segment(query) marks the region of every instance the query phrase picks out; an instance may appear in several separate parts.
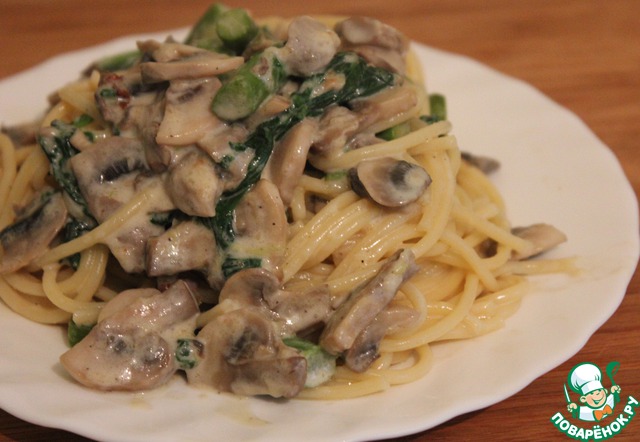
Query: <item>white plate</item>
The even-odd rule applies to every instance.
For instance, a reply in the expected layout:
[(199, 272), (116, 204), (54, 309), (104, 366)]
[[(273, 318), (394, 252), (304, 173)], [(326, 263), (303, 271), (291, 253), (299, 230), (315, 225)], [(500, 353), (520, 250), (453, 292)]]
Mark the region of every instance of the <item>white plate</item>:
[[(0, 406), (18, 417), (37, 424), (65, 429), (94, 439), (126, 441), (224, 440), (301, 440), (312, 441), (377, 439), (407, 434), (430, 428), (458, 415), (501, 401), (575, 354), (598, 327), (608, 319), (621, 302), (639, 256), (637, 200), (616, 159), (578, 118), (529, 86), (462, 57), (415, 44), (426, 71), (430, 90), (445, 93), (454, 130), (464, 150), (499, 158), (503, 167), (494, 177), (507, 202), (510, 217), (515, 225), (543, 221), (552, 223), (567, 233), (570, 241), (553, 252), (553, 256), (579, 256), (584, 272), (578, 277), (557, 276), (536, 278), (533, 292), (527, 295), (519, 311), (507, 321), (506, 328), (476, 340), (436, 346), (434, 368), (423, 380), (369, 397), (338, 402), (280, 401), (236, 397), (188, 388), (180, 378), (159, 390), (143, 394), (100, 393), (84, 389), (67, 379), (57, 361), (65, 346), (61, 329), (31, 323), (0, 305)], [(93, 59), (132, 47), (133, 36), (103, 45), (63, 56), (0, 83), (0, 124), (16, 123), (34, 117), (51, 91), (71, 79)]]

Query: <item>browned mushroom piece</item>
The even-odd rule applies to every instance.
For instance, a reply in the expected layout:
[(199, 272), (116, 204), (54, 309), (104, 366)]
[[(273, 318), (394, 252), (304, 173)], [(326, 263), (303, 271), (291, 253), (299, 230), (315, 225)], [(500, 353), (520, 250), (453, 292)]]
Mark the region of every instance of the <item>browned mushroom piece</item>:
[(14, 223), (8, 226), (0, 232), (0, 273), (13, 272), (27, 265), (47, 251), (51, 242), (55, 238), (66, 222), (68, 212), (62, 194), (49, 189), (40, 194), (28, 208), (18, 218)]
[[(124, 204), (145, 188), (155, 187), (158, 197), (149, 208), (149, 212), (160, 212), (172, 210), (176, 207), (167, 194), (161, 175), (149, 175), (144, 148), (139, 140), (115, 136), (99, 142), (71, 158), (70, 164), (91, 213), (98, 222), (103, 222)], [(145, 271), (145, 252), (147, 238), (162, 234), (164, 227), (152, 223), (149, 213), (141, 213), (137, 216), (127, 219), (123, 225), (107, 237), (104, 242), (125, 271), (132, 273)]]
[(462, 151), (461, 156), (462, 160), (473, 166), (477, 168), (485, 174), (488, 175), (496, 171), (500, 168), (500, 164), (498, 160), (485, 156), (481, 156)]
[(358, 335), (352, 346), (344, 354), (345, 364), (352, 370), (359, 373), (364, 372), (379, 355), (378, 351), (383, 338), (387, 335), (415, 324), (419, 316), (418, 312), (411, 308), (403, 306), (395, 306), (386, 308), (376, 316), (372, 322)]
[(230, 125), (224, 124), (208, 132), (195, 144), (205, 153), (212, 158), (215, 163), (219, 165), (218, 171), (220, 174), (224, 190), (231, 190), (237, 187), (245, 177), (250, 163), (253, 158), (253, 152), (249, 149), (242, 151), (235, 150), (232, 146), (246, 139), (248, 132), (246, 127), (241, 124), (234, 124)]
[(176, 275), (191, 270), (199, 272), (205, 276), (210, 286), (217, 289), (222, 286), (224, 280), (220, 267), (220, 257), (218, 253), (214, 233), (198, 221), (186, 220), (177, 224), (158, 236), (148, 239), (146, 250), (146, 269), (149, 276), (165, 276)]
[(104, 305), (98, 316), (97, 322), (99, 322), (126, 308), (138, 299), (151, 297), (160, 293), (158, 289), (149, 287), (150, 288), (144, 288), (128, 289), (121, 292)]
[(306, 376), (306, 359), (295, 350), (283, 344), (275, 324), (265, 317), (261, 308), (248, 306), (241, 309), (237, 309), (218, 316), (210, 322), (198, 333), (197, 338), (203, 345), (201, 357), (197, 366), (187, 371), (187, 379), (192, 384), (210, 386), (220, 391), (232, 392), (241, 395), (265, 395), (288, 398), (296, 396), (304, 387)]
[(210, 110), (211, 101), (221, 86), (221, 81), (214, 77), (212, 78), (202, 78), (187, 80), (172, 80), (165, 94), (165, 106), (163, 118), (158, 130), (156, 138), (156, 143), (174, 146), (185, 146), (197, 142), (208, 132), (224, 124)]
[(280, 282), (276, 276), (271, 272), (263, 268), (248, 268), (240, 271), (228, 278), (220, 292), (219, 301), (232, 300), (236, 301), (243, 305), (259, 307), (267, 307), (265, 296), (267, 297), (271, 294), (280, 290)]
[(521, 252), (514, 252), (512, 258), (516, 260), (521, 260), (531, 258), (547, 251), (566, 241), (568, 237), (561, 231), (552, 225), (541, 223), (523, 227), (516, 227), (511, 230), (513, 234), (531, 243), (531, 247), (525, 251)]
[(239, 57), (229, 56), (205, 50), (200, 50), (182, 58), (165, 62), (159, 62), (155, 61), (145, 62), (140, 64), (140, 70), (144, 83), (155, 83), (180, 79), (191, 79), (209, 77), (220, 75), (229, 72), (238, 68), (244, 63), (243, 57)]
[(135, 183), (138, 172), (148, 170), (144, 149), (141, 142), (134, 139), (115, 136), (103, 140), (84, 150), (71, 158), (70, 163), (73, 172), (91, 213), (98, 222), (103, 222), (122, 204), (130, 199), (135, 194)]
[(143, 40), (138, 41), (137, 44), (138, 49), (142, 52), (149, 55), (154, 61), (164, 63), (181, 59), (202, 52), (202, 49), (194, 46), (178, 42), (173, 37), (168, 37), (165, 41), (161, 42), (153, 39)]
[(277, 188), (272, 182), (261, 178), (248, 193), (244, 195), (235, 210), (235, 230), (237, 235), (234, 241), (228, 248), (227, 254), (235, 259), (252, 258), (257, 258), (261, 260), (261, 267), (266, 268), (279, 277), (281, 270), (280, 266), (283, 260), (286, 244), (288, 227), (284, 205)]
[(0, 132), (6, 135), (10, 138), (14, 145), (18, 147), (36, 143), (38, 132), (41, 126), (40, 122), (33, 121), (31, 122), (6, 126), (3, 125), (0, 129)]
[(405, 56), (408, 50), (409, 44), (408, 38), (394, 28), (373, 18), (365, 17), (352, 17), (338, 23), (335, 29), (340, 38), (345, 49), (354, 51), (373, 64), (404, 75), (406, 69), (405, 62)]
[(352, 104), (352, 109), (358, 117), (359, 121), (359, 127), (358, 132), (368, 131), (369, 132), (378, 132), (400, 123), (409, 118), (408, 114), (416, 112), (419, 103), (418, 94), (416, 88), (406, 81), (404, 84), (388, 88), (381, 91), (368, 97), (356, 100)]
[(333, 106), (326, 111), (320, 118), (318, 132), (316, 133), (313, 145), (313, 152), (328, 156), (332, 156), (338, 154), (342, 151), (349, 141), (358, 131), (360, 120), (356, 113), (344, 106)]
[(231, 276), (226, 282), (220, 293), (219, 298), (220, 302), (231, 299), (244, 306), (263, 307), (266, 316), (279, 323), (288, 334), (294, 334), (311, 328), (327, 321), (332, 311), (330, 291), (326, 285), (321, 285), (302, 292), (282, 289), (280, 282), (273, 273), (263, 268), (243, 269)]
[(400, 207), (415, 201), (420, 197), (431, 183), (431, 179), (428, 173), (421, 166), (404, 161), (389, 157), (361, 161), (357, 166), (349, 170), (349, 176), (352, 189), (361, 196), (370, 198), (378, 204), (388, 207)]
[(211, 217), (215, 216), (215, 209), (217, 201), (223, 190), (223, 186), (215, 164), (211, 158), (197, 148), (184, 148), (185, 152), (170, 168), (166, 182), (167, 191), (172, 201), (178, 209), (190, 216)]
[(313, 141), (314, 135), (318, 127), (317, 120), (308, 118), (302, 121), (293, 127), (276, 145), (264, 171), (263, 177), (270, 180), (276, 185), (285, 206), (289, 206), (293, 196), (293, 192), (303, 174), (307, 159), (307, 155)]
[(136, 296), (130, 292), (124, 294), (127, 298), (132, 297), (113, 309), (112, 313), (97, 324), (86, 337), (61, 356), (60, 361), (69, 374), (78, 382), (88, 387), (103, 390), (141, 391), (155, 388), (165, 383), (178, 369), (175, 354), (178, 339), (193, 338), (196, 318), (199, 312), (197, 302), (184, 281), (178, 281), (164, 292), (144, 290), (143, 296)]
[(284, 321), (289, 330), (297, 334), (300, 333), (304, 334), (315, 330), (327, 322), (333, 312), (331, 303), (332, 299), (328, 286), (323, 284), (303, 291), (280, 290), (265, 294), (265, 298), (270, 309), (276, 313), (282, 322)]
[(360, 334), (368, 327), (379, 313), (383, 311), (396, 294), (401, 284), (412, 276), (418, 270), (413, 253), (408, 249), (401, 249), (386, 261), (375, 277), (358, 289), (350, 294), (348, 298), (336, 311), (330, 318), (320, 338), (320, 345), (331, 354), (339, 354), (351, 348)]
[(278, 56), (282, 61), (288, 74), (307, 77), (321, 71), (332, 59), (340, 45), (340, 39), (337, 34), (322, 23), (308, 16), (300, 16), (292, 20), (288, 28), (288, 34), (287, 41), (283, 48), (278, 51)]

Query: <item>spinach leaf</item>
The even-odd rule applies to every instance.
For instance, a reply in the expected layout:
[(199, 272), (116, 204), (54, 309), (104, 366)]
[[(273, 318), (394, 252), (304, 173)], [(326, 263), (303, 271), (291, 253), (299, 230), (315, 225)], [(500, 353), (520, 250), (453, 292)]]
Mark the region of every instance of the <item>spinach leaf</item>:
[[(59, 185), (74, 203), (79, 207), (82, 214), (82, 220), (70, 216), (64, 230), (64, 242), (69, 241), (92, 229), (98, 224), (90, 213), (87, 203), (80, 191), (76, 178), (69, 165), (69, 160), (79, 152), (71, 143), (70, 140), (76, 130), (77, 126), (57, 120), (52, 122), (50, 130), (47, 134), (38, 136), (38, 142), (50, 162), (52, 176)], [(77, 268), (80, 258), (79, 254), (75, 254), (65, 259), (73, 268)], [(81, 122), (86, 121), (84, 117)]]
[(68, 124), (56, 119), (51, 125), (51, 130), (50, 134), (38, 136), (38, 143), (48, 158), (51, 166), (51, 172), (55, 180), (71, 199), (75, 203), (80, 206), (84, 215), (96, 225), (95, 221), (89, 211), (87, 203), (81, 193), (75, 176), (71, 170), (69, 163), (70, 159), (79, 152), (71, 143), (70, 140), (76, 129), (75, 125)]
[(262, 262), (261, 258), (257, 258), (252, 257), (248, 258), (237, 258), (229, 256), (223, 261), (222, 267), (222, 271), (225, 278), (228, 278), (238, 271), (243, 270), (249, 268), (256, 268), (261, 266)]
[(95, 324), (84, 325), (75, 323), (71, 318), (68, 323), (67, 336), (69, 345), (72, 347), (83, 339), (91, 331)]

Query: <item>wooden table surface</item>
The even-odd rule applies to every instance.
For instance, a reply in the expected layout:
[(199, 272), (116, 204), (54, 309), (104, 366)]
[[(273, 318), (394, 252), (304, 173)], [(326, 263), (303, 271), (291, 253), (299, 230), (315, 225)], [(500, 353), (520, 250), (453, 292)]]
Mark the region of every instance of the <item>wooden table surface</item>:
[[(238, 1), (227, 0), (225, 4), (249, 7), (256, 15), (277, 14), (287, 16), (318, 13), (375, 16), (400, 29), (415, 41), (474, 58), (505, 73), (528, 82), (579, 116), (617, 156), (636, 193), (640, 194), (640, 2), (635, 0), (455, 0), (451, 1), (435, 0), (324, 0), (320, 2), (294, 0)], [(190, 25), (208, 5), (209, 1), (137, 0), (0, 0), (0, 79), (19, 72), (57, 54), (95, 44), (126, 34), (165, 30)], [(590, 361), (601, 367), (614, 360), (622, 363), (616, 379), (626, 393), (640, 397), (640, 274), (636, 272), (619, 309), (589, 340), (579, 353), (508, 399), (487, 408), (461, 416), (426, 432), (403, 437), (404, 441), (449, 440), (569, 440), (550, 424), (549, 417), (564, 406), (559, 391), (570, 369), (578, 363)], [(0, 410), (0, 441), (87, 440), (63, 431), (34, 426)], [(640, 421), (638, 417), (614, 440), (640, 440)]]

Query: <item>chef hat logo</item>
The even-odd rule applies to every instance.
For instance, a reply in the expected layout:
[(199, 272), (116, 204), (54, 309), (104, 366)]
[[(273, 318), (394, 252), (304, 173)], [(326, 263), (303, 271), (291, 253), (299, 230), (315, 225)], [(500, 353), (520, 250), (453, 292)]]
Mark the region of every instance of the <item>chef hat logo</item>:
[(572, 390), (579, 394), (584, 395), (596, 390), (602, 389), (604, 388), (601, 382), (602, 378), (602, 372), (597, 366), (591, 363), (582, 363), (573, 368), (568, 377), (568, 384), (571, 386)]

